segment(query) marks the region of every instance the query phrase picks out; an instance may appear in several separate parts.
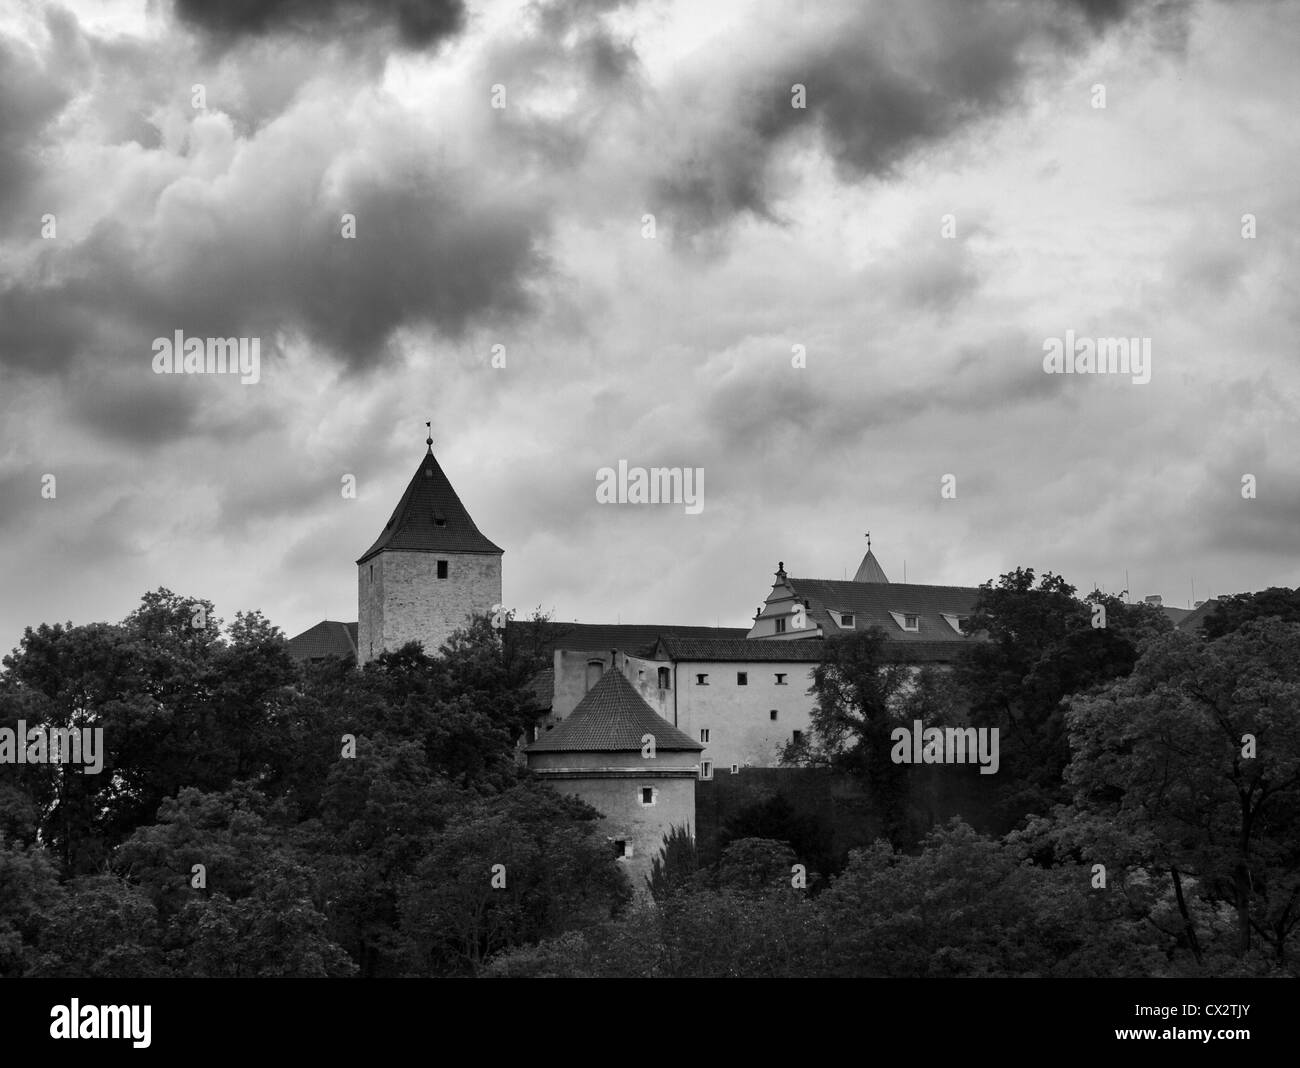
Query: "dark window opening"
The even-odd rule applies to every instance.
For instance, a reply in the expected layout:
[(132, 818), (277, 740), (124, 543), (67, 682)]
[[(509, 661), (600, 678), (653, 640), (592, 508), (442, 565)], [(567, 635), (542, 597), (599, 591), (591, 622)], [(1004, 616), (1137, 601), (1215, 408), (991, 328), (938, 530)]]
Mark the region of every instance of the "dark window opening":
[(786, 685), (786, 673), (776, 673), (775, 675), (776, 685)]
[(615, 840), (613, 843), (615, 858), (621, 858), (625, 856), (626, 846), (626, 840)]
[(775, 633), (782, 633), (786, 632), (787, 622), (786, 618), (778, 618), (775, 622)]
[(644, 805), (651, 805), (654, 801), (653, 788), (647, 787), (642, 787), (640, 791), (641, 797), (641, 803)]
[(700, 673), (696, 675), (697, 685), (708, 685), (707, 681), (708, 677), (707, 673)]
[(801, 743), (802, 739), (802, 732), (798, 730), (792, 731), (792, 739), (794, 744), (797, 745)]
[(446, 579), (448, 576), (448, 561), (444, 560), (439, 560), (437, 563), (437, 579)]
[(770, 710), (770, 720), (775, 722), (778, 718), (778, 710), (772, 709), (774, 710)]
[(671, 680), (670, 669), (666, 667), (660, 667), (658, 670), (658, 685), (660, 689), (671, 689)]
[(747, 685), (747, 672), (737, 672), (737, 685)]

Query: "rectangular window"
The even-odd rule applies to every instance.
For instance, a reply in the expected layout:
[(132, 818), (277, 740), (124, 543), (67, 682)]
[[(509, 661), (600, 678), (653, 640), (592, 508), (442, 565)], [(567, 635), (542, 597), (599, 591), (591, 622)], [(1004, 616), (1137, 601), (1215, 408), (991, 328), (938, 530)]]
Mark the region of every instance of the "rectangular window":
[(854, 615), (850, 613), (841, 613), (841, 626), (848, 628), (854, 627)]
[(625, 840), (615, 840), (613, 843), (615, 858), (623, 858), (626, 854), (626, 846), (627, 844)]
[(778, 633), (786, 633), (787, 621), (785, 618), (777, 618), (775, 621), (775, 632)]
[(778, 718), (778, 710), (772, 709), (770, 712), (770, 720), (775, 722)]
[(697, 681), (697, 685), (708, 685), (708, 677), (707, 673), (700, 673), (696, 675)]
[(802, 739), (802, 732), (797, 730), (792, 732), (792, 740), (795, 745), (801, 744)]
[(670, 669), (666, 667), (658, 667), (658, 685), (660, 689), (671, 689), (671, 682)]
[(437, 563), (437, 579), (446, 579), (448, 576), (448, 561), (444, 560), (439, 560)]
[(652, 787), (640, 787), (640, 800), (642, 805), (653, 805), (655, 802), (654, 791)]
[(708, 744), (710, 740), (710, 730), (706, 728), (700, 730), (700, 742), (704, 744)]
[(369, 567), (369, 581), (373, 584), (374, 572), (374, 566), (372, 563)]
[(775, 685), (786, 685), (786, 673), (775, 673)]
[(712, 762), (707, 760), (702, 760), (700, 766), (700, 779), (712, 779)]
[(743, 686), (747, 684), (747, 672), (737, 672), (737, 685)]
[(904, 629), (914, 631), (919, 629), (919, 617), (914, 614), (904, 614)]
[(731, 774), (737, 774), (739, 770), (739, 765), (736, 763), (731, 763), (730, 770)]

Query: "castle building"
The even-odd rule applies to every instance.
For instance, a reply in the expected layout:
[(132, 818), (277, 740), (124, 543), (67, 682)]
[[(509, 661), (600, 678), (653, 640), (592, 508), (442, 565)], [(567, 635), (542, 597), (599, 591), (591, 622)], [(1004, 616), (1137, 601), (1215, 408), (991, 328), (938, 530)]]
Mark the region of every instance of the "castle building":
[(682, 826), (695, 833), (695, 788), (702, 745), (657, 715), (618, 669), (604, 672), (564, 721), (525, 748), (528, 767), (556, 790), (582, 798), (603, 814), (601, 828), (626, 870), (633, 889), (643, 894), (652, 862), (672, 826)]
[(358, 617), (355, 654), (359, 664), (413, 640), (421, 643), (427, 654), (434, 656), (453, 632), (464, 625), (472, 614), (490, 612), (502, 602), (502, 550), (479, 531), (433, 455), (431, 438), (426, 441), (427, 451), (392, 515), (374, 543), (358, 560)]

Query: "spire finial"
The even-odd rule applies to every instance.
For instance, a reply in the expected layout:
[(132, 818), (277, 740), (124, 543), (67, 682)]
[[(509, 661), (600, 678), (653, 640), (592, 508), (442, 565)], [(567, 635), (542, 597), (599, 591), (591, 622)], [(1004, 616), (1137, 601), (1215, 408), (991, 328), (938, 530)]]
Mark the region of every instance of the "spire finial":
[(427, 450), (430, 455), (432, 451), (431, 421), (426, 421), (426, 428), (428, 428), (428, 435), (426, 439)]
[(779, 581), (784, 581), (786, 577), (786, 574), (784, 570), (784, 565), (783, 561), (779, 561), (778, 566), (778, 571), (776, 572), (776, 576)]
[(870, 531), (867, 531), (865, 534), (868, 544), (868, 552), (872, 551), (871, 550), (871, 544), (870, 537), (871, 539)]

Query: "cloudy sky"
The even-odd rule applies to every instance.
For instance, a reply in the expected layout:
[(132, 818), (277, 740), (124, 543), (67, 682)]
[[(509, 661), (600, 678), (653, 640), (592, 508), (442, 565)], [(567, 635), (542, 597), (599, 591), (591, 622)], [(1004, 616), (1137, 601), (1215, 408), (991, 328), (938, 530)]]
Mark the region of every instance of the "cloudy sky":
[[(420, 460), (430, 419), (436, 454), (483, 532), (503, 547), (506, 603), (580, 621), (747, 625), (780, 559), (796, 576), (851, 577), (868, 531), (891, 579), (973, 585), (1020, 565), (1057, 571), (1080, 588), (1163, 595), (1167, 603), (1300, 581), (1300, 378), (1298, 363), (1300, 4), (1279, 2), (896, 0), (825, 2), (313, 0), (16, 3), (0, 14), (0, 541), (9, 556), (0, 593), (0, 652), (37, 622), (118, 620), (156, 586), (213, 599), (221, 616), (256, 607), (291, 635), (323, 618), (356, 619), (355, 560), (376, 537)], [(261, 379), (153, 373), (153, 341), (175, 334), (261, 338)], [(597, 503), (596, 471), (617, 464), (703, 468), (705, 508)], [(1065, 335), (1150, 338), (1151, 376), (1045, 374), (1044, 340)]]

